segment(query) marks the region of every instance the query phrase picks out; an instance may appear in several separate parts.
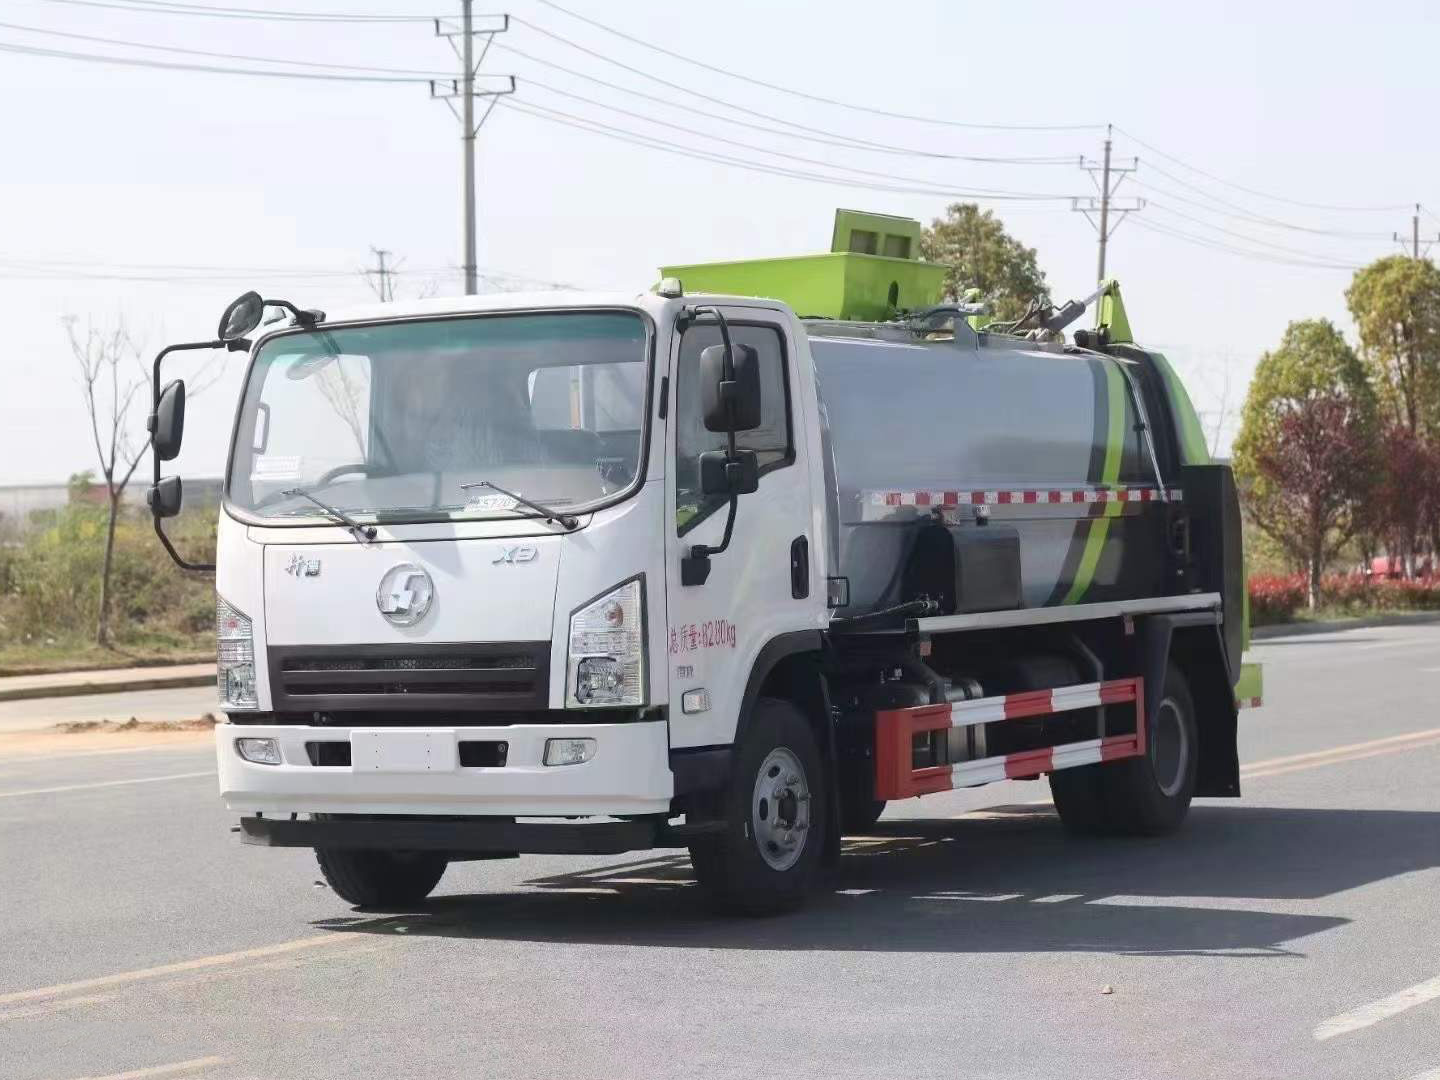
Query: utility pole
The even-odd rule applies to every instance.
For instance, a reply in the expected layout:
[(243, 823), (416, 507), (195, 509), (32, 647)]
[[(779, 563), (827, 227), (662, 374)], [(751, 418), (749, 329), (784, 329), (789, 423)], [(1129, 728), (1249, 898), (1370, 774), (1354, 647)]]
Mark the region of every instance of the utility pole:
[[(1113, 206), (1115, 193), (1126, 176), (1137, 171), (1139, 158), (1132, 159), (1130, 166), (1117, 166), (1112, 162), (1112, 130), (1107, 124), (1107, 134), (1104, 142), (1102, 163), (1097, 166), (1082, 156), (1079, 163), (1081, 169), (1089, 173), (1099, 192), (1098, 197), (1072, 198), (1072, 210), (1082, 212), (1096, 229), (1098, 236), (1098, 254), (1097, 281), (1104, 282), (1106, 274), (1106, 261), (1108, 241), (1125, 217), (1144, 208), (1144, 199), (1135, 198), (1133, 205)], [(1091, 214), (1098, 214), (1098, 222), (1093, 218)]]
[[(1415, 206), (1415, 212), (1412, 217), (1412, 224), (1410, 242), (1410, 256), (1417, 261), (1421, 258), (1419, 224), (1421, 206), (1418, 202)], [(1394, 241), (1404, 247), (1404, 241), (1397, 231), (1393, 236)], [(1436, 241), (1440, 241), (1440, 235), (1436, 236)], [(1433, 241), (1427, 239), (1427, 245)]]
[[(461, 64), (460, 78), (454, 80), (430, 82), (431, 99), (444, 100), (461, 125), (462, 151), (463, 257), (464, 289), (466, 296), (477, 293), (478, 267), (476, 211), (475, 150), (476, 137), (499, 97), (515, 92), (514, 76), (492, 76), (507, 80), (507, 86), (498, 89), (476, 88), (478, 72), (496, 34), (509, 30), (509, 15), (480, 16), (493, 22), (476, 28), (472, 0), (461, 0), (461, 15), (458, 30), (449, 20), (435, 19), (435, 34), (448, 40)], [(475, 101), (477, 97), (488, 98), (488, 105), (477, 123), (475, 117)], [(474, 46), (476, 36), (485, 38), (480, 54), (476, 58)], [(462, 104), (456, 109), (454, 102), (458, 98)]]
[(381, 302), (393, 302), (395, 295), (393, 279), (398, 268), (398, 264), (387, 267), (387, 258), (393, 253), (386, 249), (378, 249), (372, 245), (371, 250), (377, 261), (377, 269), (363, 271), (367, 278), (374, 278), (371, 287)]

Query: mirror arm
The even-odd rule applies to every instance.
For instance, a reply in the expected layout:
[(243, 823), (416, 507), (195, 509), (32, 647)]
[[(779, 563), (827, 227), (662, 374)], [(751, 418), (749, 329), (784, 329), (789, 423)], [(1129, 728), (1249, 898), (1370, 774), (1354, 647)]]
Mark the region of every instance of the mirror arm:
[[(161, 479), (161, 461), (154, 448), (153, 438), (158, 422), (158, 408), (161, 392), (161, 369), (163, 361), (173, 352), (224, 349), (229, 348), (231, 343), (216, 339), (212, 341), (181, 343), (167, 346), (158, 353), (154, 361), (152, 371), (152, 408), (147, 421), (147, 430), (150, 436), (153, 471), (152, 485), (158, 486)], [(154, 529), (161, 543), (174, 562), (182, 569), (213, 572), (216, 567), (212, 564), (191, 563), (181, 557), (164, 531), (160, 516), (153, 516)]]
[(732, 494), (729, 498), (727, 517), (724, 532), (720, 543), (717, 547), (698, 543), (691, 547), (689, 554), (682, 558), (681, 569), (682, 586), (703, 585), (709, 577), (711, 556), (720, 554), (727, 550), (731, 541), (738, 508), (738, 496)]
[(180, 555), (163, 529), (162, 520), (159, 516), (153, 516), (154, 530), (160, 542), (175, 563), (182, 569), (190, 571), (215, 572), (216, 566), (212, 563), (193, 563), (186, 560)]
[(264, 305), (279, 307), (291, 313), (295, 324), (308, 328), (312, 328), (325, 318), (324, 312), (313, 310), (302, 310), (291, 302), (281, 299), (264, 299)]

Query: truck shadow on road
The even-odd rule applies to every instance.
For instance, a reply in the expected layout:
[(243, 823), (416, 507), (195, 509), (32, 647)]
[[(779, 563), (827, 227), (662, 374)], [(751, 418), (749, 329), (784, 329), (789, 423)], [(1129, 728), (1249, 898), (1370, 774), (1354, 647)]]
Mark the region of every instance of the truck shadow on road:
[[(1221, 954), (1245, 957), (1300, 956), (1292, 943), (1350, 920), (1313, 909), (1313, 902), (1359, 886), (1440, 865), (1440, 813), (1197, 806), (1181, 835), (1166, 839), (1074, 839), (1066, 837), (1049, 806), (1003, 806), (956, 819), (882, 820), (868, 836), (846, 840), (846, 855), (804, 913), (766, 920), (732, 920), (709, 913), (693, 884), (685, 853), (660, 852), (527, 882), (524, 891), (439, 896), (402, 920), (405, 934), (458, 938), (711, 948), (980, 952), (1080, 951), (1154, 955)], [(319, 926), (394, 934), (393, 921), (325, 920)]]

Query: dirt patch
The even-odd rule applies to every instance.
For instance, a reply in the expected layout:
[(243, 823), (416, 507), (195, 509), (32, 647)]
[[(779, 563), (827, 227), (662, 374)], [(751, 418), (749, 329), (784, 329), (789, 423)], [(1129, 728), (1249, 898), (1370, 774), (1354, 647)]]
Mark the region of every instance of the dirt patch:
[(115, 722), (108, 719), (64, 722), (56, 724), (49, 730), (62, 734), (71, 735), (92, 733), (169, 732), (210, 731), (219, 722), (213, 714), (207, 713), (201, 717), (193, 719), (164, 721), (143, 721), (134, 717), (122, 722)]
[(157, 747), (190, 748), (206, 748), (213, 744), (214, 736), (210, 724), (202, 728), (155, 730), (151, 724), (148, 730), (138, 727), (122, 731), (123, 725), (111, 724), (110, 730), (96, 729), (74, 733), (64, 733), (53, 728), (0, 734), (0, 760), (37, 757), (53, 758), (145, 750)]

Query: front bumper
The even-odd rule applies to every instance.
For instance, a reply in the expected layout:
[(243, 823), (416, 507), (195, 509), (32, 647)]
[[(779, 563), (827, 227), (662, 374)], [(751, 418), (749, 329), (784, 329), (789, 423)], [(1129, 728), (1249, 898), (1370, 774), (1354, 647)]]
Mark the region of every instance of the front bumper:
[[(312, 765), (306, 743), (349, 742), (353, 731), (415, 733), (415, 728), (353, 729), (335, 726), (224, 724), (215, 729), (220, 792), (228, 807), (247, 815), (332, 814), (525, 817), (568, 816), (623, 816), (667, 814), (675, 788), (669, 763), (667, 724), (661, 721), (612, 724), (556, 724), (425, 728), (439, 742), (505, 742), (507, 749), (504, 766), (466, 767), (457, 763), (428, 771), (392, 771), (348, 765)], [(546, 739), (591, 738), (597, 742), (594, 757), (581, 765), (546, 766), (542, 763)], [(257, 764), (241, 759), (234, 743), (237, 738), (275, 738), (283, 761), (278, 765)]]
[(659, 818), (580, 822), (516, 822), (503, 818), (395, 818), (303, 819), (247, 817), (241, 819), (240, 832), (243, 843), (257, 846), (323, 848), (338, 850), (434, 851), (461, 858), (519, 854), (615, 854), (664, 846), (684, 846), (684, 830), (672, 830)]

